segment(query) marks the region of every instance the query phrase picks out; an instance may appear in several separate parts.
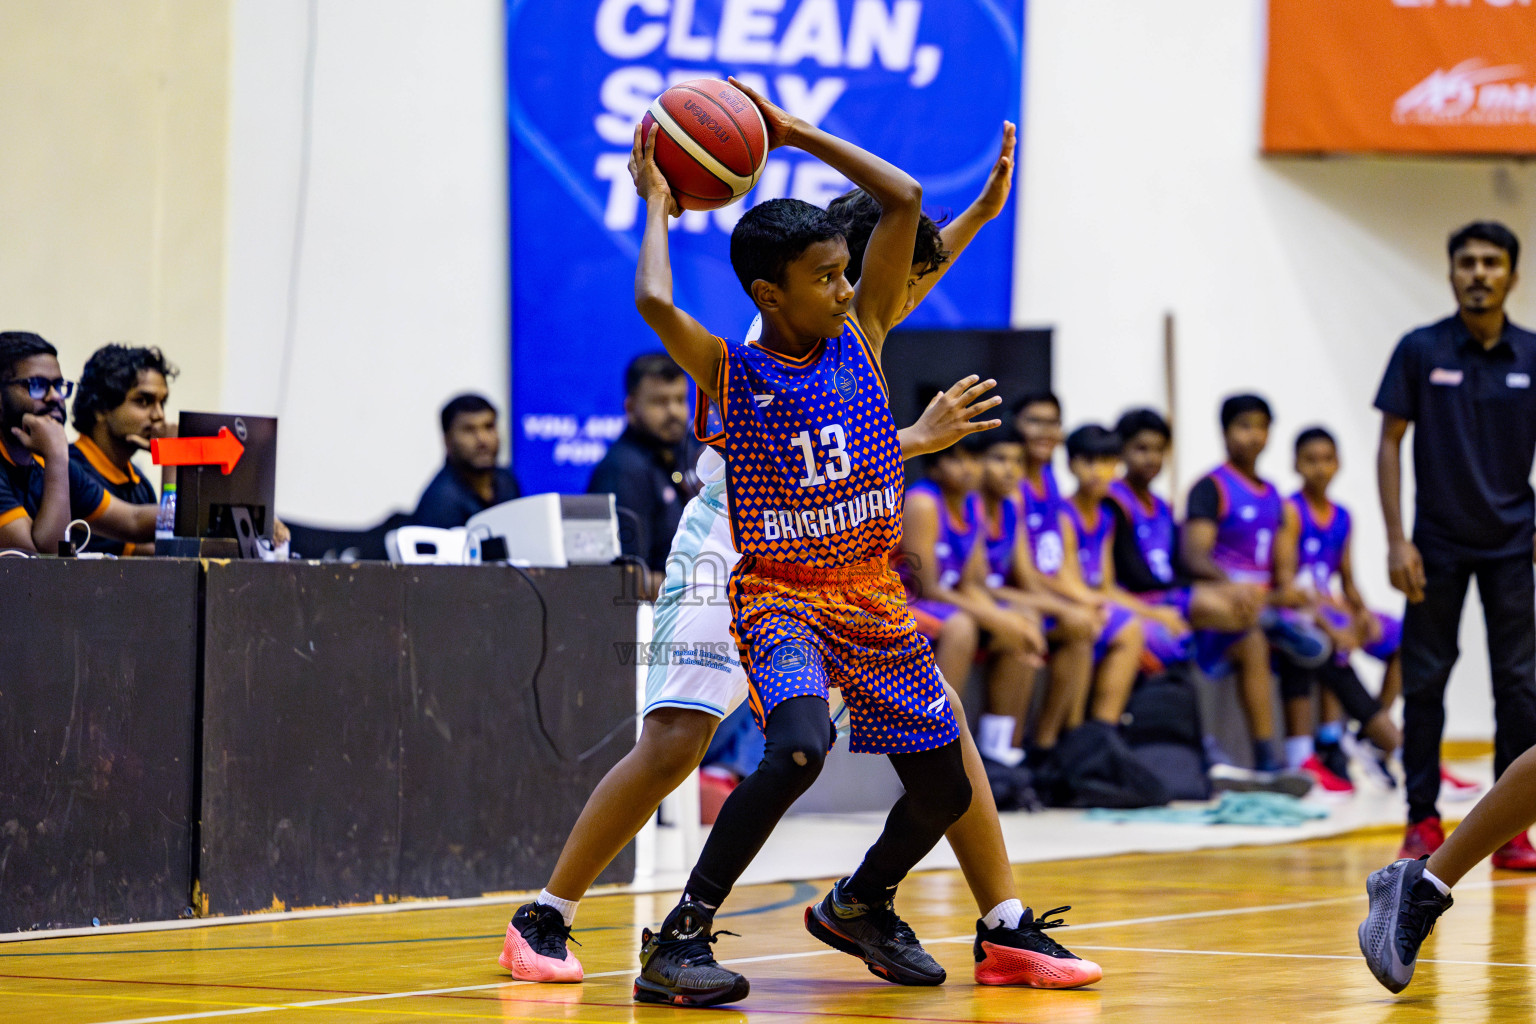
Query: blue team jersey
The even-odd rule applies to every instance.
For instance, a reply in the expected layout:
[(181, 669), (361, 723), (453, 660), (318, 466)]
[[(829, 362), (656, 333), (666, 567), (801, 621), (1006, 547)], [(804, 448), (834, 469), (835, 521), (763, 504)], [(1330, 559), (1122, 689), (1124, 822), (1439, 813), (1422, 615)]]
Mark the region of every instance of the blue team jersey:
[(998, 514), (995, 520), (986, 514), (984, 504), (982, 515), (986, 532), (985, 537), (987, 560), (987, 586), (994, 588), (1013, 584), (1015, 549), (1022, 516), (1019, 500), (1013, 496), (1002, 498), (998, 507)]
[(955, 588), (962, 578), (965, 565), (980, 534), (980, 522), (983, 517), (980, 496), (974, 493), (966, 495), (963, 505), (963, 521), (958, 522), (951, 513), (942, 490), (931, 481), (921, 480), (908, 487), (906, 494), (920, 493), (929, 495), (938, 507), (940, 532), (935, 542), (934, 557), (936, 561), (940, 584), (948, 588)]
[(1214, 561), (1235, 582), (1269, 585), (1272, 580), (1273, 541), (1283, 522), (1283, 500), (1274, 485), (1266, 481), (1255, 483), (1227, 463), (1208, 474), (1220, 495), (1220, 510), (1217, 522), (1217, 536), (1212, 555)]
[(886, 558), (899, 542), (903, 478), (899, 441), (889, 407), (884, 378), (865, 338), (851, 318), (838, 338), (824, 339), (810, 352), (798, 359), (739, 342), (720, 341), (724, 350), (716, 389), (720, 399), (717, 430), (710, 430), (708, 402), (700, 400), (696, 428), (701, 438), (725, 454), (728, 501), (734, 545), (742, 555), (823, 568), (836, 568)]
[(1063, 501), (1063, 507), (1076, 535), (1080, 567), (1084, 582), (1090, 587), (1096, 589), (1103, 587), (1105, 582), (1104, 557), (1106, 543), (1112, 540), (1114, 529), (1114, 520), (1102, 507), (1095, 509), (1095, 520), (1092, 524), (1088, 523), (1073, 501)]
[(1157, 495), (1152, 495), (1152, 508), (1147, 508), (1128, 484), (1121, 479), (1110, 483), (1109, 495), (1123, 510), (1132, 529), (1137, 546), (1148, 568), (1155, 578), (1166, 586), (1172, 586), (1176, 584), (1175, 561), (1175, 546), (1177, 542), (1177, 528), (1171, 507)]
[(1064, 547), (1061, 532), (1061, 516), (1065, 502), (1055, 479), (1052, 466), (1048, 464), (1042, 468), (1041, 488), (1037, 490), (1026, 477), (1021, 484), (1025, 526), (1028, 532), (1032, 555), (1036, 569), (1048, 576), (1056, 576), (1064, 562)]
[(1326, 522), (1319, 521), (1301, 491), (1288, 498), (1299, 516), (1300, 530), (1298, 549), (1298, 580), (1320, 595), (1330, 594), (1332, 581), (1340, 569), (1351, 531), (1351, 518), (1348, 509), (1335, 503), (1329, 502), (1330, 513)]

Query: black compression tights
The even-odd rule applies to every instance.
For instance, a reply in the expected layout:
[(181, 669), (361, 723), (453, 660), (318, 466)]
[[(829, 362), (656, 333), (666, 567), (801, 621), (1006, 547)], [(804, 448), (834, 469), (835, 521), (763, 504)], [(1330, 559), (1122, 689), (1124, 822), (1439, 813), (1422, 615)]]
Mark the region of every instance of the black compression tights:
[[(813, 784), (824, 763), (831, 736), (825, 699), (805, 695), (784, 701), (771, 711), (765, 731), (766, 749), (758, 768), (726, 798), (685, 890), (692, 897), (718, 908), (786, 811)], [(883, 832), (855, 874), (854, 893), (872, 904), (880, 893), (897, 884), (970, 806), (971, 789), (965, 773), (958, 740), (938, 749), (912, 754), (889, 755), (906, 792), (891, 810)]]

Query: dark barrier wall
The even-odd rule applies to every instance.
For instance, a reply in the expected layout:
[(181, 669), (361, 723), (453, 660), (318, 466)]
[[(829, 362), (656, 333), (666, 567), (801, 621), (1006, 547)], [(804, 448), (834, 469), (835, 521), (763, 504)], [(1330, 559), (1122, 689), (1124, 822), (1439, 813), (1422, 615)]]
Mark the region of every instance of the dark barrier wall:
[[(635, 606), (623, 599), (625, 568), (599, 567), (520, 573), (510, 568), (234, 563), (208, 565), (206, 585), (205, 730), (200, 881), (204, 912), (218, 913), (423, 896), (466, 896), (542, 885), (590, 790), (634, 742), (634, 668), (617, 653), (635, 641)], [(632, 847), (600, 879), (624, 882), (634, 875)]]
[(191, 818), (193, 806), (199, 567), (196, 562), (5, 559), (0, 559), (0, 931), (178, 918), (189, 904), (192, 875)]

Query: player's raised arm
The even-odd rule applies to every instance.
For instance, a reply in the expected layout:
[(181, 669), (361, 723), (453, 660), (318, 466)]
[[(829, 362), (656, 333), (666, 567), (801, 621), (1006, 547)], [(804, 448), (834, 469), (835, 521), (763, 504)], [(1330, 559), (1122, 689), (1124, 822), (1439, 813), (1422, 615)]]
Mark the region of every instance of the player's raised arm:
[(910, 300), (915, 308), (947, 272), (983, 226), (1001, 213), (1011, 192), (1015, 165), (1016, 127), (1012, 122), (1004, 121), (1001, 149), (981, 192), (969, 206), (939, 231), (946, 257), (934, 270), (918, 278), (910, 293)]
[(883, 212), (871, 235), (855, 294), (854, 309), (866, 337), (878, 352), (889, 329), (899, 320), (907, 301), (907, 286), (921, 209), (922, 187), (914, 178), (887, 161), (788, 114), (733, 77), (729, 80), (758, 106), (768, 127), (770, 149), (788, 144), (816, 157), (840, 172), (875, 199)]
[(681, 212), (666, 180), (655, 163), (654, 154), (657, 126), (653, 125), (648, 136), (643, 136), (641, 127), (636, 126), (629, 168), (637, 190), (646, 207), (644, 232), (635, 281), (635, 302), (641, 316), (658, 336), (671, 356), (709, 398), (718, 402), (717, 383), (723, 351), (719, 341), (694, 318), (674, 304), (668, 238), (668, 220)]
[(897, 431), (903, 460), (948, 448), (965, 436), (999, 426), (1002, 421), (995, 419), (978, 421), (974, 418), (1002, 403), (998, 396), (982, 397), (996, 385), (995, 380), (979, 381), (974, 374), (961, 379), (946, 392), (938, 392), (921, 415), (912, 425)]

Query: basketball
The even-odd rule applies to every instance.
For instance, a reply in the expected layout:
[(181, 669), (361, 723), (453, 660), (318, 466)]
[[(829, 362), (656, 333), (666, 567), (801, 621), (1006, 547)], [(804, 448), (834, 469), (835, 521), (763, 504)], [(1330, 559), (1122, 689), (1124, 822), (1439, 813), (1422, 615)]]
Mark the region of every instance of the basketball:
[(763, 170), (768, 149), (766, 125), (758, 108), (745, 94), (727, 82), (711, 79), (692, 79), (669, 88), (653, 101), (641, 124), (647, 137), (653, 123), (661, 126), (656, 138), (655, 159), (684, 210), (710, 210), (723, 207), (741, 198), (755, 186)]

